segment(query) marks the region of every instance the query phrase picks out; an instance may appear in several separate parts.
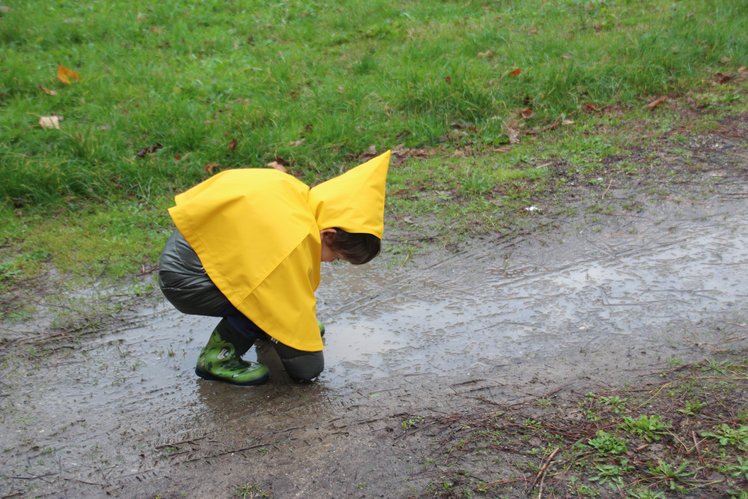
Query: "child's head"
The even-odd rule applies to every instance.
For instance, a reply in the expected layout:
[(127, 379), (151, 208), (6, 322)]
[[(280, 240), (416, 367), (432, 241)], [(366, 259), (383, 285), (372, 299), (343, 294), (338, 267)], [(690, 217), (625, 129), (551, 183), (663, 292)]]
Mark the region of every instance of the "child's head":
[(381, 240), (377, 237), (371, 234), (365, 233), (350, 233), (338, 228), (330, 228), (320, 231), (322, 246), (321, 261), (328, 262), (340, 259), (346, 260), (350, 263), (357, 265), (367, 263), (380, 253), (381, 244)]

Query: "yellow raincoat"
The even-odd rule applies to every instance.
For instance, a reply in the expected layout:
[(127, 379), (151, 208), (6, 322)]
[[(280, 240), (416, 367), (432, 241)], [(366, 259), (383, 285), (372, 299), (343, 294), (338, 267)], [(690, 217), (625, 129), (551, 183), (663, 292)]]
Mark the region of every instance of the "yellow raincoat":
[(315, 293), (320, 281), (321, 230), (336, 227), (352, 233), (368, 233), (382, 238), (386, 178), (390, 157), (389, 151), (311, 189), (294, 177), (273, 169), (240, 169), (223, 171), (174, 198), (177, 205), (168, 210), (177, 228), (196, 252), (211, 280), (236, 308), (272, 337), (286, 345), (301, 351), (320, 351), (323, 347), (317, 326)]

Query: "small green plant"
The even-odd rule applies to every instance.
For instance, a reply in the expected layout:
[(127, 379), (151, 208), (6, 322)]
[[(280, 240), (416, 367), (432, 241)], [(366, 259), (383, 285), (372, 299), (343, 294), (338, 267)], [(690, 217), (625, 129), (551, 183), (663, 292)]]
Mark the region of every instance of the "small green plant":
[(665, 499), (666, 495), (660, 491), (654, 491), (647, 488), (638, 488), (628, 492), (629, 496), (633, 499)]
[(726, 464), (719, 467), (719, 471), (732, 477), (736, 478), (740, 478), (744, 480), (748, 480), (748, 459), (738, 456), (737, 459), (737, 464)]
[(597, 453), (602, 456), (625, 454), (628, 451), (626, 441), (602, 430), (599, 430), (594, 438), (588, 440), (588, 445), (596, 449)]
[(618, 426), (622, 430), (642, 438), (649, 443), (660, 439), (671, 428), (670, 424), (661, 420), (660, 416), (656, 415), (649, 416), (645, 415), (641, 415), (636, 419), (629, 417), (624, 417), (623, 422)]
[(599, 400), (601, 404), (609, 408), (612, 412), (616, 414), (620, 414), (625, 408), (626, 399), (619, 396), (600, 396)]
[(716, 427), (714, 431), (710, 432), (702, 432), (701, 435), (707, 437), (712, 438), (717, 440), (721, 446), (731, 446), (741, 451), (748, 451), (748, 425), (743, 425), (733, 428), (726, 424), (722, 423)]
[(414, 428), (424, 421), (424, 417), (420, 416), (408, 418), (401, 422), (402, 429), (406, 430)]
[(627, 459), (621, 459), (620, 464), (596, 464), (595, 468), (598, 473), (589, 480), (606, 484), (614, 490), (620, 489), (624, 487), (623, 475), (632, 469)]
[(244, 499), (254, 499), (269, 498), (270, 496), (267, 492), (258, 485), (254, 483), (247, 483), (237, 487), (235, 494), (235, 496)]
[(648, 471), (652, 476), (654, 478), (667, 483), (670, 489), (682, 493), (686, 491), (685, 487), (679, 482), (684, 482), (695, 473), (689, 470), (690, 462), (685, 460), (677, 467), (663, 461), (660, 461), (657, 466), (650, 467)]
[(531, 418), (527, 418), (523, 423), (523, 427), (524, 426), (528, 428), (538, 429), (542, 429), (543, 425), (540, 421)]
[(696, 400), (688, 400), (683, 408), (678, 410), (678, 412), (682, 413), (689, 416), (694, 416), (700, 413), (702, 409), (706, 406), (706, 403)]

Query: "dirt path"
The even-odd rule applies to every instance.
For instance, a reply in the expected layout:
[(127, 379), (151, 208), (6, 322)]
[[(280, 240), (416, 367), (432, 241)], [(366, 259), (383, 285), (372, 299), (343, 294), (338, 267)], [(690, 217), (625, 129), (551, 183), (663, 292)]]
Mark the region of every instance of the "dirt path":
[[(125, 327), (73, 341), (6, 343), (2, 358), (0, 495), (163, 497), (261, 497), (264, 492), (276, 497), (402, 497), (422, 494), (429, 480), (422, 467), (433, 443), (420, 437), (403, 438), (402, 428), (419, 417), (465, 410), (493, 401), (511, 403), (562, 390), (582, 390), (590, 386), (618, 386), (675, 359), (686, 361), (707, 357), (718, 350), (746, 348), (748, 339), (748, 183), (744, 177), (717, 184), (716, 194), (696, 201), (678, 197), (649, 205), (642, 212), (555, 221), (552, 228), (531, 235), (474, 241), (459, 252), (432, 252), (401, 265), (392, 257), (361, 268), (337, 265), (323, 269), (324, 279), (319, 295), (319, 316), (327, 323), (326, 372), (314, 386), (290, 384), (270, 350), (262, 346), (258, 355), (274, 372), (270, 384), (252, 389), (199, 381), (192, 372), (197, 355), (216, 320), (182, 316), (164, 305), (139, 312)], [(22, 337), (22, 325), (7, 334)], [(612, 189), (610, 196), (630, 196)]]

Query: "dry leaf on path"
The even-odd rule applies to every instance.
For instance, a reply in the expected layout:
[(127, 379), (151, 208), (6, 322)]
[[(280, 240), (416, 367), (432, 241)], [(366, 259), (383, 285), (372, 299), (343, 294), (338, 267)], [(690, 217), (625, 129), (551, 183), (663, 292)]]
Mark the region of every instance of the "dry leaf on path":
[(44, 116), (40, 117), (39, 121), (39, 125), (44, 129), (59, 129), (60, 125), (59, 122), (64, 118), (61, 116), (53, 115), (51, 116)]
[(148, 155), (154, 153), (163, 147), (164, 146), (160, 143), (155, 143), (151, 145), (142, 149), (136, 153), (136, 157), (143, 158)]
[(43, 86), (39, 85), (38, 88), (43, 92), (48, 95), (52, 96), (56, 96), (57, 95), (57, 91), (49, 89)]
[(662, 96), (650, 102), (646, 105), (647, 108), (652, 110), (658, 107), (664, 103), (667, 99), (667, 96)]
[(717, 72), (714, 76), (714, 82), (718, 84), (724, 84), (728, 82), (734, 78), (730, 75), (727, 75), (720, 72)]
[(57, 74), (59, 81), (68, 86), (73, 81), (79, 81), (80, 77), (79, 73), (60, 64), (59, 63)]
[(216, 162), (209, 162), (211, 163), (207, 163), (204, 167), (204, 171), (211, 175), (213, 174), (216, 169), (220, 167), (220, 164)]
[(273, 168), (282, 172), (287, 173), (287, 170), (285, 166), (281, 163), (277, 161), (273, 161), (269, 163), (266, 166)]

